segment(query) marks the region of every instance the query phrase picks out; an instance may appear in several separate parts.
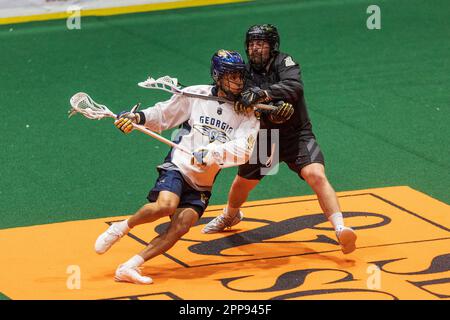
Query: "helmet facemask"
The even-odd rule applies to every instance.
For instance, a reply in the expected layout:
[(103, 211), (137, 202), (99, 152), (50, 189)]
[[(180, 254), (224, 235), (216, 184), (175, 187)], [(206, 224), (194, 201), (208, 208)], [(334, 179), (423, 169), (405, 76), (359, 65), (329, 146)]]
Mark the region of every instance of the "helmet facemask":
[(247, 52), (249, 61), (255, 69), (260, 70), (264, 68), (267, 64), (272, 56), (271, 51), (271, 46), (269, 42), (265, 40), (259, 39), (255, 39), (248, 42)]
[(279, 51), (279, 45), (280, 41), (279, 36), (277, 29), (274, 25), (268, 24), (264, 24), (260, 25), (255, 25), (249, 28), (246, 34), (245, 44), (247, 56), (252, 67), (258, 70), (261, 70), (265, 68), (269, 62), (271, 58), (275, 56)]
[(243, 89), (244, 85), (244, 70), (237, 71), (224, 73), (217, 81), (217, 86), (226, 94), (227, 98), (231, 100), (236, 101), (240, 95)]
[(239, 53), (235, 51), (225, 50), (221, 49), (214, 54), (211, 61), (211, 75), (218, 89), (225, 94), (228, 99), (235, 101), (237, 100), (244, 86), (244, 81), (245, 65), (244, 61)]

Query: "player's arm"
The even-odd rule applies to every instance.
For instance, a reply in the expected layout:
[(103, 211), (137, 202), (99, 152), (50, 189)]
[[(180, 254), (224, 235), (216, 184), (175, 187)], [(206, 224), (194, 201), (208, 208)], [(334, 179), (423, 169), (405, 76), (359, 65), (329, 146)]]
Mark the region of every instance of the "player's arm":
[(303, 94), (304, 87), (303, 82), (301, 78), (301, 70), (299, 65), (293, 61), (291, 57), (287, 56), (281, 63), (278, 67), (278, 73), (280, 81), (268, 87), (266, 90), (267, 95), (269, 100), (274, 101), (282, 100), (287, 101), (291, 103), (296, 103), (300, 99)]
[(191, 110), (191, 104), (188, 98), (178, 95), (173, 95), (170, 100), (162, 102), (158, 102), (155, 106), (144, 109), (138, 112), (130, 112), (120, 113), (118, 117), (119, 118), (115, 123), (116, 127), (124, 133), (129, 133), (133, 129), (131, 122), (143, 125), (153, 131), (159, 132), (176, 127), (190, 118)]
[(291, 57), (287, 56), (278, 67), (278, 74), (280, 81), (270, 86), (264, 90), (258, 87), (252, 87), (244, 91), (241, 95), (240, 100), (235, 103), (234, 108), (237, 113), (245, 113), (250, 106), (259, 103), (266, 103), (274, 102), (278, 108), (274, 111), (270, 112), (276, 123), (281, 123), (290, 119), (294, 111), (292, 104), (297, 102), (303, 94), (303, 82), (301, 79), (301, 71), (299, 65), (293, 61)]
[(251, 105), (263, 102), (277, 101), (281, 100), (293, 103), (297, 102), (299, 98), (303, 95), (303, 82), (301, 79), (301, 72), (300, 67), (297, 63), (293, 62), (292, 58), (288, 56), (283, 60), (279, 66), (277, 66), (278, 70), (279, 81), (265, 89), (264, 90), (258, 87), (252, 87), (242, 92), (239, 104), (235, 105), (235, 111), (244, 111), (243, 107), (247, 107)]
[(195, 151), (194, 155), (195, 163), (199, 165), (211, 165), (216, 164), (223, 168), (241, 165), (248, 161), (252, 153), (256, 140), (260, 124), (256, 117), (252, 116), (251, 117), (243, 116), (244, 119), (236, 130), (234, 139), (223, 144), (212, 143)]
[(178, 95), (173, 95), (170, 100), (158, 103), (153, 107), (145, 109), (141, 112), (144, 117), (144, 121), (141, 120), (145, 126), (154, 131), (160, 132), (169, 129), (176, 127), (188, 120), (190, 117), (192, 108), (191, 99)]

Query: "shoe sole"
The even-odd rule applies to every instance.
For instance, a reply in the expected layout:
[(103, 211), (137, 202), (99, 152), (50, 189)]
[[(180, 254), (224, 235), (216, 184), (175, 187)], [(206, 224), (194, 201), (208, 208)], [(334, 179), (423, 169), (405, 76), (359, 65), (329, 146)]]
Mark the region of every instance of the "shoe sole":
[(116, 276), (115, 275), (114, 280), (117, 282), (134, 283), (133, 284), (143, 285), (152, 284), (153, 282), (152, 278), (151, 281), (148, 283), (135, 282), (130, 280), (121, 279)]
[(356, 245), (355, 244), (357, 237), (354, 231), (348, 229), (344, 229), (341, 233), (339, 237), (339, 241), (341, 246), (341, 249), (344, 254), (348, 254), (352, 252), (356, 249)]

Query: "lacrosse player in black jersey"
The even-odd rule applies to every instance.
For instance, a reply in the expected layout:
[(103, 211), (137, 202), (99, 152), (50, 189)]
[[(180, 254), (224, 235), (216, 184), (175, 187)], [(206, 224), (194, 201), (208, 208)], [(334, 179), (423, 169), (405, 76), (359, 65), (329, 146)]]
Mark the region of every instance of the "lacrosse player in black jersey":
[[(296, 61), (289, 55), (279, 51), (279, 35), (276, 27), (270, 24), (251, 26), (246, 34), (245, 45), (249, 62), (247, 66), (246, 85), (239, 101), (235, 103), (235, 111), (244, 112), (255, 103), (274, 103), (278, 108), (275, 112), (261, 113), (260, 128), (269, 130), (278, 129), (279, 138), (278, 147), (274, 149), (279, 151), (279, 161), (284, 161), (299, 177), (307, 182), (317, 196), (321, 207), (326, 217), (334, 227), (338, 241), (344, 254), (352, 253), (355, 249), (356, 235), (353, 229), (345, 226), (336, 193), (326, 177), (324, 163), (324, 157), (316, 140), (306, 106), (300, 67)], [(247, 199), (250, 192), (264, 176), (261, 169), (265, 167), (266, 163), (258, 158), (257, 164), (250, 162), (240, 166), (229, 193), (227, 206), (223, 213), (208, 223), (203, 229), (202, 233), (212, 233), (219, 232), (238, 223), (244, 216), (239, 209)], [(270, 132), (263, 136), (259, 133), (257, 147), (264, 143), (268, 146), (272, 145)], [(253, 152), (258, 154), (256, 146)]]

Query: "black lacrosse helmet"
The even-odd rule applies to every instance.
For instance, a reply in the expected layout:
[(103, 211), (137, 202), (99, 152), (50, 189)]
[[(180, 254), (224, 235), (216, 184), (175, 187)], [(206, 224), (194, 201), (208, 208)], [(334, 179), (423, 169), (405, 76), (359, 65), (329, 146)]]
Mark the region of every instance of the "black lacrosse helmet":
[(248, 58), (248, 45), (250, 41), (255, 40), (263, 40), (267, 41), (270, 45), (271, 51), (272, 56), (279, 52), (279, 46), (280, 42), (278, 30), (274, 25), (270, 24), (262, 24), (260, 25), (254, 25), (249, 28), (246, 34), (245, 43), (246, 52)]

